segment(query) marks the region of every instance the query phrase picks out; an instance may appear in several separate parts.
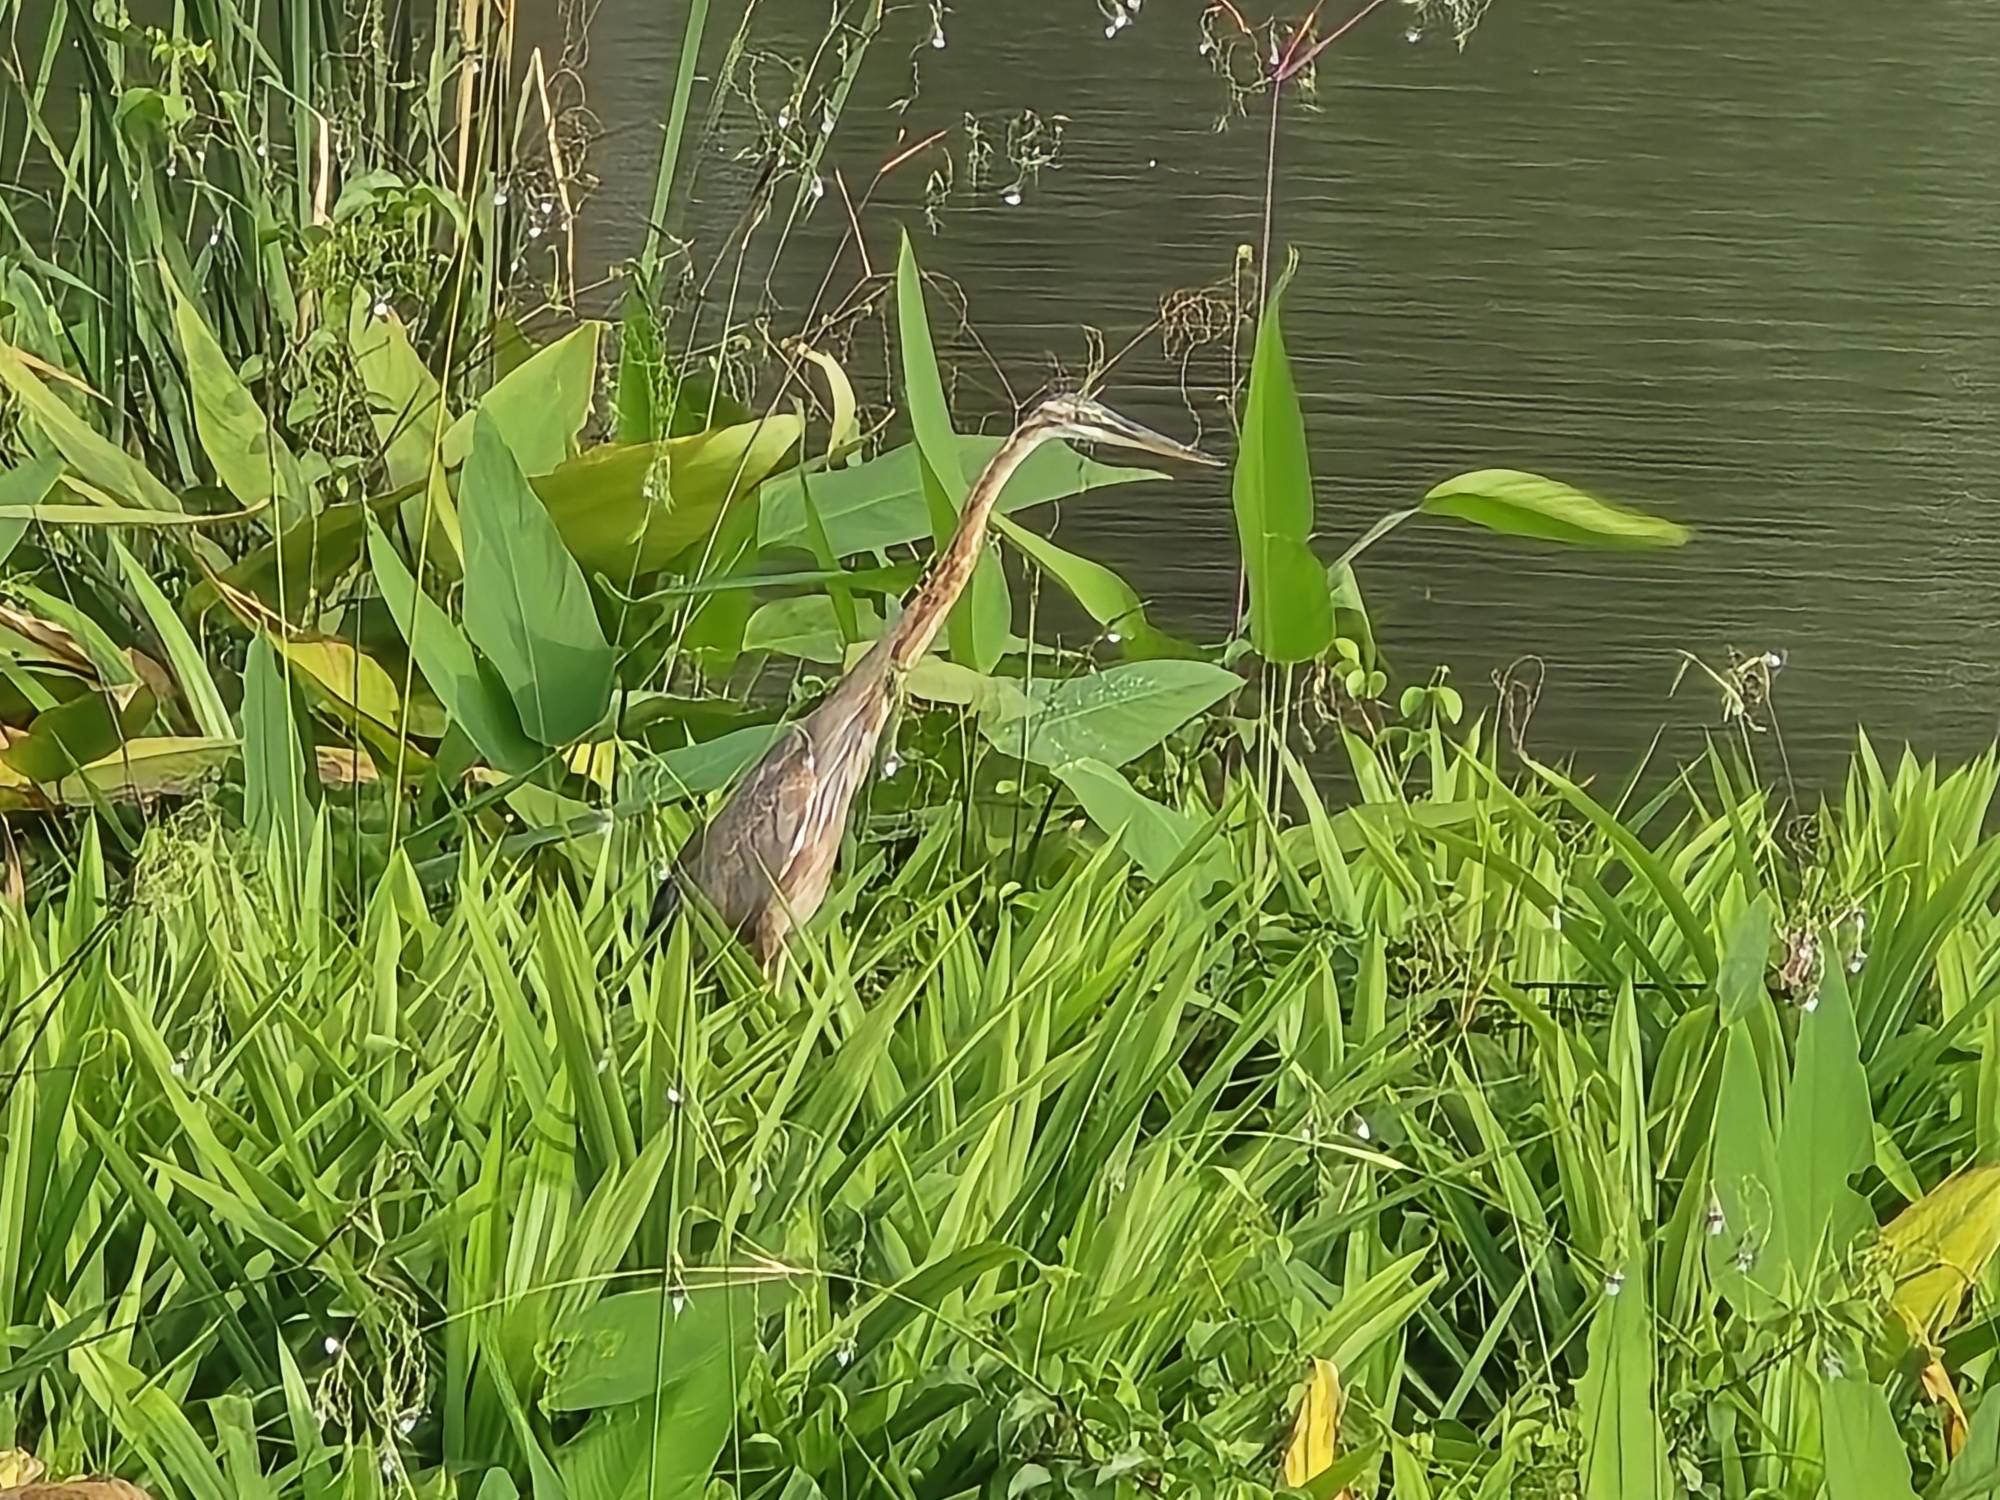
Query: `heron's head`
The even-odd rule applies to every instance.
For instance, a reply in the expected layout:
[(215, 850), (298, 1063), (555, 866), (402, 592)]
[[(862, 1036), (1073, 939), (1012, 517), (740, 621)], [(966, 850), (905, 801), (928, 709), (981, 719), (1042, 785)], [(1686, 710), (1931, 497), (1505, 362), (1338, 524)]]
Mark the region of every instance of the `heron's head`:
[(1048, 398), (1036, 407), (1024, 425), (1068, 441), (1110, 444), (1159, 456), (1210, 466), (1221, 466), (1220, 459), (1154, 431), (1115, 412), (1095, 400), (1079, 395), (1061, 395)]

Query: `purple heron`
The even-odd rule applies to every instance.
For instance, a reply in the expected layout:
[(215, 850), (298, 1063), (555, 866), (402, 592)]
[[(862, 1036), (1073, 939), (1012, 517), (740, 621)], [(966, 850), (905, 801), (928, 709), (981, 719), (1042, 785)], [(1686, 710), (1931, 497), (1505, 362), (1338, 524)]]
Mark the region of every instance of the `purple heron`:
[(1108, 444), (1210, 466), (1221, 461), (1120, 416), (1089, 397), (1057, 395), (1038, 404), (1001, 445), (966, 495), (955, 532), (891, 626), (813, 710), (789, 726), (663, 874), (649, 917), (649, 932), (670, 922), (686, 893), (698, 894), (768, 972), (793, 929), (809, 919), (825, 898), (855, 795), (868, 772), (895, 702), (900, 679), (927, 651), (980, 560), (989, 518), (1008, 481), (1037, 446), (1054, 439)]

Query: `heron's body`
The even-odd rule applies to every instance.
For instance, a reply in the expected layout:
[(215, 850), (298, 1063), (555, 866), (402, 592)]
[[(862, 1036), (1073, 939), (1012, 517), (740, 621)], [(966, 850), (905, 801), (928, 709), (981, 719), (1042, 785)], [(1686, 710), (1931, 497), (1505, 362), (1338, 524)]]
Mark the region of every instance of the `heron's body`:
[(14, 1487), (0, 1488), (0, 1500), (150, 1500), (147, 1492), (125, 1481), (114, 1479), (86, 1479), (60, 1483), (35, 1483)]
[(691, 889), (768, 969), (797, 925), (809, 919), (825, 899), (854, 797), (866, 777), (895, 704), (900, 677), (927, 652), (980, 559), (989, 517), (1010, 476), (1041, 442), (1062, 437), (1111, 442), (1206, 463), (1209, 457), (1119, 417), (1092, 401), (1065, 397), (1044, 402), (1008, 437), (968, 492), (954, 535), (891, 627), (818, 706), (784, 731), (711, 821), (686, 844), (656, 895), (651, 923), (662, 926)]

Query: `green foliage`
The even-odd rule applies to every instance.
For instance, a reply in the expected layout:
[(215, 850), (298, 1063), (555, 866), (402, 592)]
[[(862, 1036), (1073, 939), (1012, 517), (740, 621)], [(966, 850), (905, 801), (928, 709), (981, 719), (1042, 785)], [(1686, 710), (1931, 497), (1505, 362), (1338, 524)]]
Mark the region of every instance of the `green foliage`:
[[(0, 1040), (9, 1127), (0, 1148), (0, 1296), (18, 1333), (0, 1376), (8, 1427), (61, 1471), (108, 1465), (178, 1493), (334, 1493), (383, 1468), (424, 1492), (465, 1471), (491, 1494), (698, 1493), (716, 1477), (743, 1494), (861, 1493), (885, 1474), (915, 1492), (1145, 1494), (1162, 1485), (1268, 1496), (1310, 1359), (1330, 1361), (1346, 1394), (1329, 1475), (1362, 1493), (1656, 1495), (1969, 1494), (1995, 1400), (1977, 1363), (1948, 1355), (1975, 1437), (1949, 1462), (1902, 1354), (1901, 1289), (1991, 1256), (1990, 1180), (1966, 1172), (1976, 1068), (1908, 1068), (1947, 1016), (1936, 968), (1914, 980), (1897, 955), (1971, 944), (1990, 975), (2000, 927), (1966, 874), (1991, 858), (1992, 760), (1945, 777), (1911, 761), (1822, 810), (1802, 858), (1757, 794), (1689, 783), (1610, 835), (1551, 780), (1506, 788), (1482, 751), (1456, 750), (1437, 785), (1417, 744), (1369, 751), (1369, 800), (1270, 829), (1248, 784), (1211, 802), (1204, 774), (1066, 764), (1063, 783), (1123, 807), (1118, 841), (1065, 834), (1028, 849), (1016, 884), (979, 879), (1008, 810), (986, 816), (963, 854), (956, 816), (920, 825), (894, 871), (846, 878), (779, 991), (743, 979), (689, 928), (658, 951), (634, 947), (652, 872), (643, 820), (538, 847), (530, 881), (498, 847), (462, 853), (437, 900), (395, 861), (349, 921), (333, 921), (329, 809), (304, 810), (300, 861), (249, 858), (227, 832), (150, 832), (125, 897), (89, 834), (61, 891), (14, 916), (5, 1008), (37, 1017)], [(1722, 961), (1713, 980), (1654, 880), (1628, 878), (1641, 851)], [(1855, 1141), (1886, 1139), (1912, 1170), (1917, 1205), (1904, 1195)], [(1967, 1316), (1959, 1298), (1930, 1304), (1925, 1335), (1950, 1347)], [(1919, 838), (1938, 854), (1887, 873), (1870, 851)], [(1888, 1006), (1917, 1021), (1871, 1054), (1858, 1043)], [(253, 678), (267, 703), (280, 661), (263, 649)], [(1952, 1004), (2000, 999), (1991, 978)]]
[(1276, 663), (1294, 663), (1317, 658), (1334, 640), (1333, 608), (1325, 570), (1308, 547), (1314, 523), (1314, 497), (1303, 421), (1280, 326), (1282, 299), (1291, 274), (1288, 269), (1272, 290), (1259, 327), (1243, 421), (1242, 444), (1235, 471), (1234, 504), (1250, 600), (1250, 640), (1259, 654)]

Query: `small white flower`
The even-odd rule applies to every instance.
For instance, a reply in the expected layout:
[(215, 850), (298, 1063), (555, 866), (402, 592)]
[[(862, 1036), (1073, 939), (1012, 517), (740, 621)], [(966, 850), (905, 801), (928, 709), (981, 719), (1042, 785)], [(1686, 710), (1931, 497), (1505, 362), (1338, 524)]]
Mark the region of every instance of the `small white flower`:
[(677, 1286), (670, 1296), (670, 1306), (673, 1313), (677, 1318), (685, 1308), (687, 1300), (685, 1292)]
[(1112, 630), (1107, 633), (1105, 638), (1108, 643), (1114, 645), (1120, 644), (1123, 638), (1121, 633), (1116, 630)]
[(543, 227), (539, 224), (531, 224), (528, 230), (528, 237), (532, 240), (537, 240), (543, 235)]
[(410, 1435), (418, 1425), (421, 1414), (417, 1409), (412, 1408), (404, 1411), (398, 1419), (397, 1424), (398, 1432), (405, 1436)]
[(1372, 1129), (1364, 1116), (1357, 1112), (1352, 1116), (1352, 1133), (1360, 1140), (1365, 1142), (1372, 1139)]
[(170, 1063), (170, 1073), (176, 1078), (184, 1078), (186, 1071), (186, 1061), (184, 1056), (175, 1056)]
[(791, 116), (789, 106), (780, 108), (776, 121), (777, 127), (781, 131), (788, 128), (791, 122)]
[(177, 160), (170, 158), (167, 167), (167, 177), (172, 178), (177, 177)]
[(342, 1354), (344, 1347), (340, 1339), (332, 1335), (327, 1335), (323, 1341), (324, 1352), (330, 1357), (337, 1357)]
[(596, 1061), (595, 1066), (595, 1072), (600, 1075), (605, 1073), (608, 1067), (609, 1060), (607, 1055), (600, 1055)]
[(1105, 39), (1111, 39), (1115, 37), (1117, 29), (1116, 25), (1106, 25), (1104, 32)]
[(393, 1450), (384, 1453), (380, 1461), (380, 1470), (384, 1479), (393, 1479), (397, 1471), (397, 1460)]
[(931, 45), (934, 49), (943, 50), (946, 45), (946, 39), (942, 27), (937, 27), (933, 32), (931, 39)]
[(1617, 1297), (1622, 1291), (1626, 1280), (1623, 1271), (1613, 1271), (1605, 1280), (1603, 1288), (1605, 1297)]
[(1414, 45), (1422, 41), (1422, 32), (1420, 27), (1411, 26), (1406, 29), (1405, 36), (1406, 43)]
[(1783, 653), (1773, 649), (1765, 654), (1763, 661), (1767, 669), (1774, 671), (1781, 669), (1785, 664), (1786, 659)]
[(260, 141), (255, 148), (255, 154), (260, 160), (267, 157), (268, 151), (266, 143)]
[(816, 201), (823, 197), (825, 190), (824, 180), (820, 176), (815, 175), (808, 190), (810, 198)]
[(836, 117), (831, 101), (827, 101), (823, 107), (823, 112), (819, 130), (823, 136), (830, 136), (835, 129)]
[(667, 1102), (674, 1107), (679, 1107), (682, 1103), (682, 1095), (677, 1087), (670, 1086), (666, 1094)]
[(1214, 45), (1209, 39), (1205, 38), (1198, 44), (1198, 55), (1205, 56), (1209, 55), (1214, 49)]
[(851, 1361), (853, 1353), (851, 1348), (844, 1344), (836, 1350), (836, 1359), (839, 1366), (846, 1367)]
[(1829, 1379), (1840, 1379), (1844, 1374), (1844, 1365), (1836, 1354), (1830, 1351), (1822, 1357), (1821, 1366), (1823, 1375)]
[(898, 774), (902, 766), (901, 757), (892, 753), (883, 759), (881, 773), (885, 779), (892, 779)]
[(1003, 194), (1003, 202), (1010, 206), (1019, 206), (1022, 201), (1022, 194), (1019, 188), (1009, 188)]
[(1726, 1221), (1723, 1208), (1718, 1199), (1711, 1198), (1705, 1217), (1705, 1226), (1707, 1234), (1711, 1237), (1721, 1236), (1726, 1227)]
[(378, 296), (372, 305), (372, 315), (379, 320), (385, 319), (390, 316), (392, 309), (388, 299)]
[(1819, 1001), (1819, 996), (1816, 991), (1804, 999), (1801, 1005), (1802, 1011), (1809, 1014), (1816, 1011)]
[(1733, 1263), (1738, 1272), (1748, 1273), (1756, 1264), (1756, 1252), (1753, 1246), (1745, 1245), (1735, 1255)]
[(509, 196), (506, 188), (499, 188), (494, 195), (494, 203), (496, 207), (501, 207), (506, 205), (509, 200)]
[(1858, 973), (1862, 968), (1866, 959), (1865, 952), (1858, 950), (1850, 957), (1847, 967), (1849, 973)]

